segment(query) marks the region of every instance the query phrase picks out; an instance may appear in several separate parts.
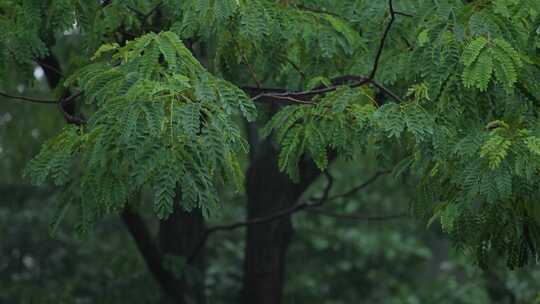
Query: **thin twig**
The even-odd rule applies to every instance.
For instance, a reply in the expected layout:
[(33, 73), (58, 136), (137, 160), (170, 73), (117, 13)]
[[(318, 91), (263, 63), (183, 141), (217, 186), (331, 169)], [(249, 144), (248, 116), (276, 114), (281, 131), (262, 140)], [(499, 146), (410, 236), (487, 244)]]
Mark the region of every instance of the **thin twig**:
[[(201, 250), (204, 246), (210, 235), (220, 231), (227, 231), (245, 227), (248, 226), (267, 223), (275, 221), (291, 215), (305, 209), (313, 208), (317, 208), (323, 205), (328, 199), (330, 191), (333, 185), (333, 178), (326, 170), (325, 175), (327, 179), (327, 184), (321, 197), (302, 202), (296, 204), (290, 207), (267, 216), (252, 219), (224, 225), (219, 225), (206, 229), (201, 239), (187, 260), (187, 264), (193, 262)], [(311, 200), (315, 200), (315, 203), (310, 203)]]
[[(298, 103), (305, 104), (316, 104), (304, 99), (308, 99), (313, 96), (322, 94), (334, 91), (340, 87), (340, 85), (334, 85), (327, 87), (321, 88), (305, 91), (296, 92), (268, 93), (263, 93), (259, 94), (252, 98), (252, 101), (256, 101), (264, 97), (286, 100)], [(353, 88), (361, 86), (367, 83), (369, 83), (369, 79), (363, 79), (354, 83), (349, 86)]]
[(333, 218), (347, 220), (373, 221), (382, 221), (398, 219), (407, 217), (407, 214), (403, 213), (396, 214), (390, 215), (378, 215), (372, 216), (374, 215), (354, 214), (342, 214), (324, 210), (313, 208), (315, 209), (310, 209), (306, 211)]
[(381, 38), (376, 54), (371, 73), (370, 73), (368, 79), (373, 80), (374, 79), (379, 66), (379, 62), (390, 30), (395, 20), (395, 14), (396, 16), (393, 6), (393, 1), (389, 0), (390, 21), (389, 22), (386, 27)]
[(86, 124), (86, 120), (83, 118), (72, 115), (66, 111), (64, 107), (69, 103), (73, 101), (73, 100), (81, 95), (82, 95), (82, 91), (80, 91), (76, 93), (71, 95), (66, 98), (60, 98), (60, 100), (56, 103), (58, 103), (58, 107), (60, 111), (61, 112), (68, 123), (73, 124), (80, 126)]
[(303, 72), (297, 64), (288, 58), (285, 58), (285, 59), (293, 68), (294, 69), (300, 74), (301, 80), (303, 82), (305, 81), (306, 77), (305, 73)]
[(242, 59), (247, 67), (252, 79), (253, 79), (257, 86), (257, 88), (261, 88), (262, 86), (261, 82), (259, 81), (254, 69), (253, 68), (250, 63), (245, 54), (242, 50), (240, 46), (236, 40), (235, 43), (238, 50), (242, 57)]
[(396, 15), (399, 15), (407, 17), (412, 17), (410, 18), (414, 17), (414, 15), (409, 13), (398, 11), (394, 11), (395, 16)]
[(0, 96), (3, 96), (11, 99), (43, 104), (57, 104), (60, 111), (68, 123), (71, 123), (77, 125), (84, 125), (87, 121), (83, 118), (74, 116), (67, 112), (64, 108), (65, 106), (76, 98), (83, 94), (81, 91), (76, 93), (65, 98), (61, 98), (58, 100), (49, 100), (37, 99), (28, 97), (20, 96), (16, 96), (0, 92)]
[(329, 201), (341, 198), (347, 198), (355, 194), (359, 191), (366, 188), (366, 187), (370, 185), (383, 175), (390, 173), (391, 171), (387, 170), (389, 171), (379, 171), (366, 181), (359, 185), (341, 194), (335, 195), (328, 198)]
[(376, 87), (383, 92), (399, 102), (403, 102), (403, 99), (389, 89), (384, 86), (377, 81), (368, 79), (362, 76), (346, 75), (336, 78), (337, 81), (332, 81), (332, 83), (336, 83), (333, 86), (321, 88), (315, 90), (300, 92), (285, 92), (281, 89), (265, 88), (243, 87), (243, 89), (251, 93), (256, 92), (261, 92), (253, 97), (251, 101), (270, 101), (272, 102), (289, 101), (293, 103), (312, 105), (317, 104), (314, 102), (302, 100), (294, 97), (304, 97), (312, 95), (317, 95), (329, 92), (334, 90), (345, 84), (347, 81), (356, 80), (348, 87), (353, 88), (358, 87), (363, 85), (369, 83)]
[(330, 12), (323, 10), (312, 8), (301, 5), (300, 4), (297, 8), (301, 10), (310, 12), (320, 14), (325, 14), (337, 17), (342, 17), (337, 14), (332, 12)]
[(47, 104), (55, 104), (59, 102), (56, 100), (47, 100), (32, 98), (31, 97), (19, 96), (12, 95), (2, 92), (0, 92), (0, 96), (2, 96), (10, 99), (26, 101), (34, 103)]
[(255, 98), (258, 99), (261, 97), (271, 97), (278, 100), (291, 101), (289, 102), (300, 104), (313, 105), (317, 103), (315, 103), (310, 101), (306, 101), (302, 100), (289, 96), (283, 95), (285, 96), (275, 95), (269, 95), (265, 96), (262, 96)]
[(260, 81), (259, 81), (253, 68), (245, 56), (244, 54), (243, 57), (243, 58), (246, 65), (251, 75), (251, 76), (255, 82), (258, 88), (262, 87), (262, 85)]
[(397, 101), (401, 103), (403, 102), (403, 99), (393, 92), (387, 88), (383, 85), (374, 80), (370, 80), (371, 84), (372, 84), (379, 89), (384, 93), (388, 95)]

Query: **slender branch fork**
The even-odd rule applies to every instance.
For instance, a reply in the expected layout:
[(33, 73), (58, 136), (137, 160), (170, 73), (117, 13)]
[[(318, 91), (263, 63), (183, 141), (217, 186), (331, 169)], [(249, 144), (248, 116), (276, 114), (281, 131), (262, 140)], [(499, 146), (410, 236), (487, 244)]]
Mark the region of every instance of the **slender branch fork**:
[(75, 116), (69, 113), (65, 109), (66, 105), (73, 101), (77, 98), (82, 95), (81, 91), (78, 92), (66, 97), (62, 97), (57, 100), (47, 100), (34, 98), (30, 97), (22, 96), (11, 95), (0, 91), (0, 95), (9, 99), (42, 104), (56, 104), (67, 122), (71, 124), (79, 125), (83, 125), (87, 122), (84, 118)]
[[(402, 98), (375, 80), (375, 77), (379, 67), (381, 56), (387, 40), (390, 31), (397, 15), (409, 17), (414, 17), (410, 14), (401, 12), (395, 10), (393, 4), (393, 0), (388, 0), (389, 6), (390, 20), (384, 30), (379, 43), (371, 71), (368, 77), (358, 76), (351, 76), (353, 75), (338, 77), (339, 78), (347, 77), (349, 80), (353, 80), (355, 81), (348, 86), (352, 88), (359, 87), (367, 84), (371, 84), (394, 99), (399, 102), (403, 102)], [(314, 89), (314, 90), (299, 92), (264, 92), (252, 97), (252, 101), (258, 101), (263, 99), (278, 102), (282, 102), (282, 101), (300, 104), (316, 104), (310, 100), (313, 96), (337, 90), (343, 83), (338, 83), (328, 87)]]
[(320, 198), (311, 198), (305, 201), (302, 201), (290, 207), (267, 216), (244, 221), (237, 222), (229, 224), (214, 226), (206, 229), (199, 242), (187, 260), (188, 264), (193, 262), (211, 235), (221, 231), (228, 231), (246, 227), (247, 226), (261, 224), (276, 221), (292, 215), (301, 211), (307, 211), (316, 213), (320, 215), (341, 219), (371, 221), (384, 221), (407, 217), (406, 214), (383, 215), (377, 216), (358, 214), (340, 214), (321, 209), (324, 203), (336, 199), (349, 197), (373, 183), (380, 177), (391, 171), (381, 171), (377, 173), (360, 185), (342, 194), (331, 196), (329, 194), (333, 185), (334, 181), (333, 177), (326, 170), (325, 174), (327, 183)]
[(215, 226), (207, 229), (199, 242), (187, 260), (187, 263), (191, 263), (197, 256), (200, 251), (204, 246), (209, 236), (219, 231), (227, 231), (252, 225), (261, 224), (275, 221), (305, 209), (314, 208), (322, 206), (327, 200), (334, 181), (333, 177), (328, 172), (324, 172), (327, 179), (327, 184), (320, 198), (312, 198), (298, 203), (288, 208), (269, 215), (264, 217), (256, 218), (249, 220), (223, 225)]
[(67, 105), (72, 102), (75, 99), (82, 95), (82, 91), (73, 94), (65, 98), (60, 98), (58, 102), (58, 107), (60, 111), (61, 112), (68, 123), (73, 124), (80, 126), (86, 124), (86, 120), (81, 116), (82, 117), (75, 116), (69, 113), (65, 110)]

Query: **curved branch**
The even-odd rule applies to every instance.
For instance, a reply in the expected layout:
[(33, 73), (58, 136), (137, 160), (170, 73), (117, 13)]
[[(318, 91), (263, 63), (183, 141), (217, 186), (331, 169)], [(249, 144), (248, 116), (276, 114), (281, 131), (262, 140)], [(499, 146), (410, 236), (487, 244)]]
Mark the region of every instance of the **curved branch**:
[(380, 91), (389, 96), (398, 102), (403, 102), (403, 99), (389, 89), (384, 86), (376, 81), (375, 80), (371, 80), (370, 83), (372, 84), (380, 90)]
[[(252, 101), (264, 100), (271, 101), (288, 101), (293, 103), (302, 104), (314, 105), (315, 103), (311, 101), (311, 97), (318, 95), (334, 91), (338, 89), (342, 85), (338, 84), (327, 87), (319, 88), (311, 90), (296, 92), (288, 92), (290, 91), (282, 92), (269, 92), (261, 93), (251, 98)], [(365, 78), (361, 76), (353, 76), (360, 80), (358, 80), (350, 85), (351, 88), (358, 87), (370, 83), (370, 79)], [(341, 76), (344, 77), (354, 77), (352, 76)]]
[(78, 117), (70, 113), (66, 110), (67, 106), (68, 105), (81, 95), (83, 95), (81, 91), (78, 92), (69, 96), (65, 98), (61, 98), (58, 102), (58, 106), (60, 111), (61, 112), (68, 123), (73, 124), (80, 126), (86, 124), (86, 120), (82, 117)]
[(369, 74), (369, 78), (370, 80), (374, 79), (379, 66), (379, 62), (390, 30), (395, 20), (395, 16), (396, 14), (393, 7), (393, 1), (389, 0), (390, 21), (389, 22), (386, 27), (381, 38), (378, 49), (377, 50), (371, 73)]
[(333, 196), (328, 198), (328, 200), (333, 200), (341, 198), (346, 198), (351, 196), (355, 194), (359, 191), (365, 188), (370, 185), (374, 182), (381, 176), (389, 173), (392, 171), (380, 171), (376, 173), (373, 176), (363, 183), (353, 188), (348, 191), (338, 195)]
[(148, 268), (158, 282), (167, 294), (176, 299), (178, 303), (184, 303), (179, 281), (177, 279), (173, 274), (165, 269), (163, 265), (163, 255), (159, 249), (143, 219), (139, 214), (132, 210), (126, 208), (121, 212), (121, 217), (123, 221), (135, 242)]
[(291, 215), (305, 209), (320, 207), (324, 202), (328, 200), (329, 194), (334, 182), (333, 177), (325, 170), (325, 175), (327, 179), (327, 184), (324, 189), (323, 194), (320, 198), (311, 198), (316, 201), (310, 204), (309, 200), (295, 204), (289, 208), (277, 212), (264, 217), (256, 218), (250, 220), (242, 221), (230, 224), (213, 226), (207, 229), (199, 242), (187, 260), (188, 264), (194, 261), (198, 254), (204, 246), (210, 235), (211, 235), (219, 231), (227, 231), (245, 227), (247, 226), (261, 224), (275, 221)]

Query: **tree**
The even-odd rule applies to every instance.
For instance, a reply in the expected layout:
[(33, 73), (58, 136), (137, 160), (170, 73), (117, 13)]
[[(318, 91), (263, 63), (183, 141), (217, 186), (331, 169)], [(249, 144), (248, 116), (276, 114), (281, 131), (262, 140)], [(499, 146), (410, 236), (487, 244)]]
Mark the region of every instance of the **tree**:
[[(49, 100), (2, 92), (5, 98), (27, 102), (56, 104), (67, 125), (43, 146), (24, 174), (39, 186), (51, 181), (63, 194), (56, 218), (60, 221), (68, 209), (78, 212), (77, 232), (87, 236), (96, 222), (109, 214), (120, 214), (153, 276), (168, 296), (178, 303), (204, 302), (203, 276), (177, 276), (166, 264), (180, 263), (204, 275), (206, 242), (217, 232), (246, 228), (243, 297), (245, 303), (281, 303), (286, 257), (292, 233), (291, 216), (308, 210), (340, 218), (348, 215), (324, 212), (326, 203), (364, 188), (363, 184), (344, 194), (333, 194), (334, 179), (328, 168), (337, 158), (353, 161), (372, 156), (377, 162), (378, 172), (370, 181), (389, 173), (412, 180), (415, 187), (414, 215), (431, 223), (438, 219), (457, 247), (471, 255), (482, 268), (503, 259), (510, 268), (525, 266), (530, 259), (538, 258), (537, 248), (540, 241), (540, 211), (536, 205), (540, 149), (538, 110), (540, 94), (539, 51), (540, 2), (513, 0), (483, 1), (316, 1), (224, 0), (30, 1), (1, 1), (1, 77), (28, 80), (35, 66), (40, 66), (56, 99)], [(246, 219), (229, 224), (207, 227), (205, 221), (220, 211), (221, 196), (230, 189), (247, 194)], [(141, 215), (150, 201), (161, 224), (155, 237)], [(326, 178), (320, 194), (310, 197), (303, 194), (316, 180)], [(55, 52), (55, 45), (68, 42), (73, 47), (68, 53)]]

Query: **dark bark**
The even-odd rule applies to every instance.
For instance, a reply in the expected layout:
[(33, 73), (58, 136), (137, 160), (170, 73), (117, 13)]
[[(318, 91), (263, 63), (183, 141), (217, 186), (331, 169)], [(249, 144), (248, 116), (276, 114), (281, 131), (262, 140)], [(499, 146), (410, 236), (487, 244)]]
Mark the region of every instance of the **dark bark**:
[(132, 236), (142, 256), (150, 271), (163, 290), (175, 303), (182, 304), (186, 303), (183, 297), (183, 291), (181, 288), (182, 283), (171, 272), (164, 268), (163, 263), (163, 256), (157, 245), (154, 241), (144, 222), (140, 216), (136, 213), (127, 209), (126, 209), (121, 213), (122, 219)]
[[(144, 221), (137, 213), (126, 208), (121, 215), (122, 219), (132, 236), (149, 270), (169, 298), (175, 303), (181, 304), (194, 303), (205, 303), (203, 279), (204, 269), (204, 254), (200, 254), (191, 267), (196, 271), (190, 271), (179, 277), (170, 269), (165, 266), (166, 256), (185, 257), (190, 254), (204, 233), (204, 220), (199, 209), (188, 213), (180, 208), (179, 195), (175, 199), (176, 207), (174, 212), (167, 220), (160, 222), (159, 233), (159, 243), (151, 234)], [(48, 84), (51, 89), (57, 88), (61, 84), (62, 73), (60, 64), (55, 55), (51, 54), (45, 57), (36, 59), (36, 63), (43, 69)], [(76, 117), (76, 107), (75, 98), (68, 98), (70, 95), (69, 90), (65, 90), (60, 99), (59, 107), (67, 122), (78, 124), (85, 118)], [(104, 1), (103, 6), (107, 5), (111, 1)], [(199, 273), (199, 277), (193, 278), (195, 273)]]
[[(204, 219), (199, 209), (187, 212), (182, 209), (179, 202), (179, 196), (177, 194), (175, 211), (167, 219), (160, 222), (158, 235), (157, 239), (152, 236), (142, 218), (135, 212), (125, 209), (121, 215), (124, 222), (132, 236), (150, 272), (173, 303), (184, 304), (196, 303), (201, 304), (206, 303), (204, 291), (204, 274), (205, 266), (203, 253), (199, 254), (192, 264), (184, 267), (175, 262), (186, 258), (194, 249), (199, 242), (204, 233)], [(170, 267), (182, 267), (182, 269), (174, 269)]]
[[(248, 226), (246, 240), (244, 268), (244, 278), (243, 295), (244, 303), (275, 304), (281, 303), (283, 288), (286, 252), (293, 232), (290, 217), (285, 217), (280, 220), (267, 223)], [(301, 163), (301, 182), (297, 184), (293, 183), (287, 176), (279, 171), (277, 163), (277, 151), (265, 142), (262, 154), (252, 162), (247, 174), (247, 187), (248, 203), (247, 208), (248, 220), (265, 216), (288, 208), (295, 204), (301, 195), (319, 174), (313, 163)]]
[(62, 77), (60, 64), (56, 58), (52, 53), (42, 58), (37, 59), (36, 61), (40, 66), (43, 70), (48, 84), (51, 89), (53, 89), (57, 87)]
[[(195, 249), (204, 235), (205, 231), (205, 226), (204, 219), (200, 210), (196, 209), (189, 212), (182, 209), (180, 204), (176, 204), (174, 212), (165, 220), (160, 222), (159, 231), (159, 245), (164, 257), (186, 259)], [(185, 267), (179, 280), (177, 288), (181, 290), (187, 303), (194, 303), (201, 304), (206, 303), (204, 288), (204, 277), (205, 271), (204, 250), (201, 250), (194, 261)]]
[(507, 287), (505, 283), (494, 270), (487, 268), (483, 270), (483, 274), (485, 281), (485, 287), (488, 294), (493, 303), (503, 303), (512, 304), (517, 303), (517, 299), (515, 293)]
[[(52, 53), (36, 60), (38, 64), (43, 70), (48, 84), (51, 89), (57, 88), (60, 84), (62, 77), (61, 67), (59, 62), (55, 56)], [(67, 123), (73, 124), (80, 125), (84, 124), (84, 117), (78, 117), (76, 113), (76, 98), (69, 98), (71, 92), (67, 89), (62, 92), (62, 95), (59, 100), (58, 106), (60, 111), (63, 115)], [(81, 94), (77, 94), (77, 96), (71, 96), (76, 97)]]

